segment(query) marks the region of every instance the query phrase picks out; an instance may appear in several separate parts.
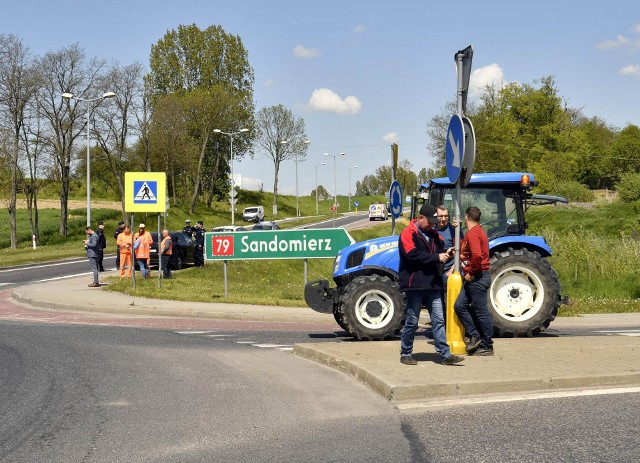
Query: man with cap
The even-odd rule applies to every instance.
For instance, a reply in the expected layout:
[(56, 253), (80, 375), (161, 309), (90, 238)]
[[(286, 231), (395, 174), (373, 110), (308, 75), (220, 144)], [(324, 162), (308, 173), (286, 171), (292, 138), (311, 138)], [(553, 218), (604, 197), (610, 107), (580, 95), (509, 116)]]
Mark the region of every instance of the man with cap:
[[(124, 221), (120, 221), (119, 223), (118, 221), (118, 226), (115, 230), (113, 234), (113, 236), (116, 241), (116, 243), (118, 243), (118, 236), (124, 231), (125, 223)], [(120, 249), (118, 245), (117, 244), (116, 260), (116, 269), (120, 269)]]
[(412, 220), (399, 237), (398, 245), (400, 258), (399, 271), (399, 289), (405, 293), (406, 303), (406, 320), (401, 335), (401, 363), (416, 366), (417, 362), (412, 355), (414, 340), (422, 306), (426, 307), (430, 315), (435, 348), (443, 365), (452, 365), (462, 361), (463, 357), (452, 354), (446, 338), (443, 310), (442, 287), (443, 289), (442, 277), (444, 264), (453, 257), (453, 249), (447, 250), (443, 241), (434, 227), (437, 223), (437, 208), (430, 204), (424, 204), (420, 210), (417, 218)]
[(204, 246), (205, 230), (203, 225), (203, 221), (198, 221), (195, 228), (194, 235), (195, 244), (194, 255), (194, 263), (196, 267), (204, 267)]
[(149, 268), (148, 263), (150, 255), (150, 251), (153, 240), (150, 233), (146, 231), (145, 224), (141, 223), (138, 231), (134, 236), (134, 244), (135, 258), (141, 272), (143, 278), (149, 278)]
[(191, 238), (193, 237), (194, 228), (191, 226), (191, 222), (190, 219), (186, 219), (185, 222), (185, 226), (182, 231), (185, 234)]
[(98, 227), (95, 233), (98, 235), (98, 240), (99, 244), (96, 250), (97, 256), (97, 263), (99, 272), (104, 272), (103, 261), (104, 250), (106, 247), (106, 238), (104, 234), (104, 226), (103, 221), (98, 221)]

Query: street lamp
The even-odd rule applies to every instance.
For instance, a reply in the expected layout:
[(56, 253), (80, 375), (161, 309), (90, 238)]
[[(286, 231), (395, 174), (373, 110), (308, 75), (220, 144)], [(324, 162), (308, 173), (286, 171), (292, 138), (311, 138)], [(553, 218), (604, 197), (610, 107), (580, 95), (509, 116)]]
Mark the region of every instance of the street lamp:
[(111, 98), (117, 95), (113, 92), (106, 92), (101, 96), (89, 99), (82, 98), (69, 93), (64, 93), (61, 95), (63, 99), (82, 101), (87, 103), (86, 140), (86, 159), (87, 181), (86, 205), (87, 213), (87, 227), (91, 226), (91, 220), (90, 179), (90, 132), (89, 128), (90, 122), (90, 110), (89, 103), (96, 101), (100, 101), (107, 98)]
[[(298, 155), (296, 151), (295, 156), (295, 174), (296, 208), (296, 217), (300, 217), (299, 210), (298, 187)], [(282, 144), (286, 144), (293, 139), (297, 138), (298, 137), (293, 137), (293, 138), (281, 141), (280, 143)], [(306, 145), (310, 144), (312, 142), (309, 140), (305, 140), (304, 143)]]
[(230, 157), (231, 179), (231, 189), (230, 193), (231, 213), (231, 225), (234, 226), (235, 195), (233, 197), (235, 184), (233, 162), (233, 136), (250, 131), (249, 129), (243, 128), (236, 132), (224, 132), (219, 129), (214, 129), (213, 132), (220, 134), (228, 135), (230, 139)]
[(334, 171), (334, 229), (335, 227), (335, 218), (337, 214), (337, 209), (338, 205), (337, 200), (337, 191), (336, 170), (336, 157), (339, 156), (343, 156), (347, 154), (343, 152), (335, 155), (331, 155), (327, 153), (324, 153), (324, 156), (329, 156), (333, 157)]
[(351, 199), (350, 180), (350, 173), (352, 169), (355, 169), (359, 167), (356, 165), (354, 166), (349, 168), (348, 185), (349, 195), (348, 193), (349, 201), (349, 212), (351, 212)]
[(318, 170), (317, 170), (319, 166), (323, 166), (327, 164), (323, 162), (324, 163), (316, 164), (315, 168), (316, 172), (316, 190), (315, 188), (316, 196), (316, 215), (320, 214), (319, 213), (318, 200)]

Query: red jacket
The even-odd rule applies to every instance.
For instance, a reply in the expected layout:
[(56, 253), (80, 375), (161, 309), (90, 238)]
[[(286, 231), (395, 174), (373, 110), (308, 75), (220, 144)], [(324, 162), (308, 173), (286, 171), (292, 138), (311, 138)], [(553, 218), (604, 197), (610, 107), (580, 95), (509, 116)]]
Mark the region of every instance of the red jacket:
[(488, 271), (490, 267), (488, 238), (484, 230), (478, 225), (477, 225), (468, 230), (464, 238), (461, 243), (461, 258), (468, 262), (463, 268), (464, 273), (468, 273), (475, 277), (483, 272)]

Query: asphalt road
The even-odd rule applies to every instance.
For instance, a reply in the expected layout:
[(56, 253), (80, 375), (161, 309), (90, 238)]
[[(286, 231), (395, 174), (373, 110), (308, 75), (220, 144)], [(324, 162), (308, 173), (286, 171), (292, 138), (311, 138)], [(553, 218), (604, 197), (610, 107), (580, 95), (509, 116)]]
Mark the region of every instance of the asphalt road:
[(255, 339), (265, 336), (264, 330), (218, 330), (198, 331), (0, 321), (0, 442), (0, 462), (112, 462), (410, 462), (505, 461), (532, 462), (561, 461), (594, 462), (636, 461), (640, 435), (637, 412), (640, 403), (640, 393), (525, 400), (501, 403), (448, 404), (441, 407), (397, 409), (345, 374), (293, 356), (286, 346), (258, 344)]

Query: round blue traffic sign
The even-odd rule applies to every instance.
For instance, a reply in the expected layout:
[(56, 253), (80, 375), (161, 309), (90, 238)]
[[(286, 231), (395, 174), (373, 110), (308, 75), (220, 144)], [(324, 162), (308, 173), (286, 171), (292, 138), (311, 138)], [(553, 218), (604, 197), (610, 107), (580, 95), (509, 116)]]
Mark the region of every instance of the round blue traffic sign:
[(404, 196), (402, 187), (400, 183), (396, 180), (394, 180), (391, 185), (389, 190), (390, 208), (391, 216), (397, 219), (402, 215), (403, 205), (402, 201)]
[(462, 119), (459, 115), (455, 114), (451, 118), (447, 131), (446, 144), (446, 164), (447, 176), (452, 183), (456, 183), (460, 175), (462, 165), (463, 161), (465, 148), (464, 144), (464, 131)]

